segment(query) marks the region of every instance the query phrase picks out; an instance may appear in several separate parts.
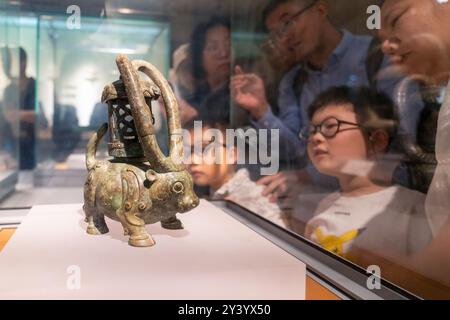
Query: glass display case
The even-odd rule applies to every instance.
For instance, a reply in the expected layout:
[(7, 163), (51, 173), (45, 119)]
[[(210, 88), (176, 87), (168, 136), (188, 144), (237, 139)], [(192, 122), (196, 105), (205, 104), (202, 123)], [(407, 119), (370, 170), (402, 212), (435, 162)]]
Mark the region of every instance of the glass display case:
[[(108, 106), (101, 102), (102, 88), (120, 78), (115, 59), (118, 54), (152, 63), (167, 79), (176, 97), (183, 134), (185, 163), (202, 203), (212, 203), (222, 214), (242, 222), (248, 230), (270, 241), (306, 265), (307, 285), (311, 279), (340, 299), (450, 299), (449, 214), (450, 210), (446, 142), (446, 109), (449, 105), (448, 80), (448, 38), (425, 28), (409, 30), (407, 20), (418, 8), (397, 8), (393, 1), (303, 0), (226, 1), (208, 0), (139, 1), (135, 0), (56, 1), (6, 0), (0, 5), (0, 230), (19, 230), (31, 211), (31, 221), (39, 222), (33, 212), (43, 212), (41, 205), (64, 206), (83, 203), (83, 186), (86, 180), (86, 145), (96, 130), (108, 120)], [(150, 102), (157, 139), (164, 155), (169, 153), (167, 114), (163, 98)], [(98, 159), (110, 159), (106, 136), (98, 147)], [(450, 20), (450, 3), (432, 3), (440, 12)], [(388, 20), (400, 11), (396, 21)], [(405, 52), (397, 52), (406, 43)], [(417, 32), (424, 37), (410, 37)], [(19, 233), (20, 239), (31, 239)]]
[[(72, 152), (68, 144), (73, 148), (77, 147), (77, 132), (70, 133), (70, 128), (82, 128), (97, 129), (102, 123), (107, 122), (107, 111), (105, 105), (100, 105), (101, 93), (105, 85), (118, 79), (118, 72), (114, 62), (117, 54), (122, 53), (126, 54), (133, 59), (141, 59), (151, 61), (164, 73), (168, 73), (169, 61), (169, 37), (170, 31), (168, 23), (147, 21), (92, 18), (84, 20), (82, 26), (79, 30), (66, 30), (66, 17), (40, 17), (38, 33), (39, 43), (39, 72), (38, 90), (44, 113), (50, 119), (49, 123), (53, 129), (52, 136), (57, 136), (62, 140), (57, 143), (56, 151), (61, 152), (53, 156), (54, 162), (64, 162)], [(41, 159), (46, 153), (45, 149), (39, 152)], [(75, 114), (72, 118), (63, 114)], [(63, 144), (70, 149), (64, 150)]]

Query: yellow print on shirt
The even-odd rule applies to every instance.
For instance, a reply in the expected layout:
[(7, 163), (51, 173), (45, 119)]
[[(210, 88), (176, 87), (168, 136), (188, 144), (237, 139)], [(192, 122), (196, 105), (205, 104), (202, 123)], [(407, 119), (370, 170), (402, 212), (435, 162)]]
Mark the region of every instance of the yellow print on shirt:
[(325, 235), (319, 226), (314, 232), (318, 243), (325, 249), (334, 253), (340, 256), (344, 257), (344, 244), (356, 238), (363, 230), (356, 229), (346, 232), (340, 236), (332, 235)]

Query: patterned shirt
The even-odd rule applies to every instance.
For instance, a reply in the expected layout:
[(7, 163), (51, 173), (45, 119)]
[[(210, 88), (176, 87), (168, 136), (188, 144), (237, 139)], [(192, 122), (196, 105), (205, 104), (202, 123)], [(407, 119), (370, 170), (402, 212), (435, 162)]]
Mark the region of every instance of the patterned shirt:
[[(280, 130), (280, 159), (288, 160), (301, 159), (306, 155), (306, 143), (298, 138), (299, 131), (308, 125), (307, 108), (320, 93), (334, 86), (370, 86), (366, 68), (367, 54), (372, 38), (368, 36), (354, 35), (344, 29), (342, 41), (335, 49), (321, 70), (313, 70), (305, 64), (299, 64), (286, 73), (279, 85), (279, 99), (278, 103), (280, 111), (278, 116), (273, 115), (271, 109), (260, 119), (251, 123), (258, 129), (266, 128)], [(424, 105), (418, 94), (418, 84), (409, 87), (407, 95), (410, 99), (406, 110), (399, 110), (402, 126), (415, 140), (418, 121)], [(405, 76), (399, 74), (395, 75), (379, 72), (377, 76), (377, 89), (391, 97), (395, 102), (395, 88)], [(307, 73), (307, 78), (304, 84), (299, 97), (295, 92), (294, 87), (295, 78), (302, 67)], [(388, 59), (385, 55), (380, 71), (389, 65)]]

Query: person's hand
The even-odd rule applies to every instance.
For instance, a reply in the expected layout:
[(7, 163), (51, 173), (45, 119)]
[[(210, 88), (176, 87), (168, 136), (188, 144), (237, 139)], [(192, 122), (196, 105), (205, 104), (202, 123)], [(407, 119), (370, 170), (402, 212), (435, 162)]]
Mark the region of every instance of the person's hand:
[(269, 106), (265, 93), (265, 90), (263, 80), (255, 74), (245, 74), (239, 66), (235, 66), (235, 75), (231, 77), (230, 86), (230, 90), (232, 97), (237, 104), (244, 109), (250, 112), (250, 113), (254, 119), (258, 120), (263, 117), (268, 110)]

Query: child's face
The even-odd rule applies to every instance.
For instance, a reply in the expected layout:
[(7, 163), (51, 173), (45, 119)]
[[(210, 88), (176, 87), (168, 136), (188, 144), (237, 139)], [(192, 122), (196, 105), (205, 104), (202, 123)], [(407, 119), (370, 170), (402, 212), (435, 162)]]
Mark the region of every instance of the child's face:
[[(307, 149), (309, 157), (318, 171), (324, 174), (337, 177), (342, 174), (342, 169), (349, 161), (356, 160), (365, 160), (368, 158), (367, 139), (361, 128), (357, 124), (357, 117), (351, 105), (329, 105), (318, 110), (312, 117), (311, 125), (316, 126), (323, 123), (321, 131), (331, 133), (338, 131), (334, 137), (327, 138), (321, 133), (317, 132), (310, 136)], [(334, 118), (340, 121), (344, 121), (349, 123), (340, 123), (338, 126), (335, 120), (330, 120), (330, 118)]]
[[(217, 189), (224, 184), (235, 171), (234, 158), (227, 158), (227, 148), (226, 148), (224, 139), (215, 140), (215, 142), (211, 142), (213, 136), (209, 130), (209, 128), (203, 128), (201, 135), (199, 134), (194, 134), (194, 130), (190, 130), (191, 140), (190, 146), (191, 148), (191, 164), (187, 167), (192, 176), (194, 183), (199, 186), (208, 186)], [(195, 151), (195, 145), (201, 145), (202, 147), (198, 155)]]
[(432, 78), (436, 82), (441, 82), (447, 78), (446, 73), (450, 72), (450, 40), (448, 33), (450, 14), (450, 3), (438, 4), (434, 1), (430, 0), (387, 0), (382, 8), (382, 28), (379, 35), (383, 43), (382, 48), (385, 53), (390, 56), (392, 64), (399, 67), (405, 72), (409, 74), (413, 74), (424, 75)]

